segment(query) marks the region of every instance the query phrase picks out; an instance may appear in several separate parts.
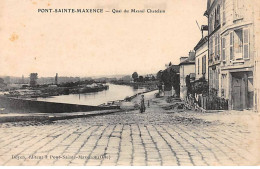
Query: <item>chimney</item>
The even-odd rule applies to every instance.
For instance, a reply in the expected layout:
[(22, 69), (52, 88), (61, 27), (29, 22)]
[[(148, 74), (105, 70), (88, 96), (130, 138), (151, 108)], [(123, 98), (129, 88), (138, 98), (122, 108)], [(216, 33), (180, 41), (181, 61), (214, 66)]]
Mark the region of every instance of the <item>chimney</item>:
[(189, 59), (190, 61), (194, 61), (195, 59), (195, 51), (190, 51), (189, 54)]
[[(201, 26), (202, 38), (204, 38), (204, 31), (208, 31), (208, 25), (203, 25)], [(206, 34), (206, 36), (207, 36), (207, 35)]]

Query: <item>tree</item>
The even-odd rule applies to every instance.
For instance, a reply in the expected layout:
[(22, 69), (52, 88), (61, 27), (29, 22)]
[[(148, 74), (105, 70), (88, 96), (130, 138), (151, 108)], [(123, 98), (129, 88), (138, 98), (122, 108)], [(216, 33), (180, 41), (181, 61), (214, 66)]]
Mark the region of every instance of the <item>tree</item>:
[(132, 75), (132, 78), (134, 79), (135, 83), (138, 78), (138, 73), (136, 72), (135, 71)]
[(156, 80), (154, 75), (152, 75), (151, 80), (154, 81)]
[(156, 77), (158, 81), (162, 81), (162, 75), (163, 71), (161, 70), (157, 73)]
[(180, 89), (180, 77), (179, 76), (174, 69), (171, 69), (169, 73), (171, 78), (171, 83), (177, 95), (179, 95)]
[(179, 83), (179, 76), (173, 69), (167, 70), (167, 69), (163, 71), (159, 71), (157, 74), (157, 77), (159, 81), (165, 85), (165, 90), (171, 90), (172, 88), (173, 87), (177, 95), (179, 95), (180, 88)]
[(144, 82), (144, 77), (143, 76), (139, 76), (138, 81), (140, 82)]
[(171, 89), (171, 78), (169, 72), (166, 70), (165, 69), (162, 73), (161, 79), (165, 86), (165, 90), (167, 90), (167, 91)]
[(6, 87), (7, 85), (8, 84), (4, 83), (4, 79), (0, 78), (0, 89), (2, 89)]
[(145, 75), (144, 81), (150, 81), (150, 79), (148, 75), (146, 77)]
[(0, 78), (0, 84), (4, 84), (4, 79), (2, 78)]
[(38, 73), (31, 73), (30, 76), (30, 86), (34, 87), (35, 85), (36, 87), (38, 77)]

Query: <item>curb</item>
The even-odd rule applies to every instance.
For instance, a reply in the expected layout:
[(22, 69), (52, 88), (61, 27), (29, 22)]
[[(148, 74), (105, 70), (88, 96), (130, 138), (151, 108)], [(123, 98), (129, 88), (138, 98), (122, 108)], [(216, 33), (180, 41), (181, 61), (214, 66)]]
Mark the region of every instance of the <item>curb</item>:
[(2, 123), (13, 122), (17, 122), (34, 121), (53, 121), (62, 120), (71, 119), (80, 118), (91, 117), (105, 115), (111, 114), (123, 111), (121, 110), (114, 110), (116, 111), (111, 111), (99, 113), (91, 114), (73, 115), (58, 116), (54, 116), (50, 114), (51, 115), (35, 116), (14, 116), (0, 117), (0, 124)]
[(0, 123), (15, 122), (30, 121), (45, 121), (49, 119), (49, 116), (10, 116), (6, 117), (0, 117)]
[(49, 119), (47, 120), (51, 121), (64, 120), (69, 119), (82, 118), (87, 117), (91, 117), (103, 115), (113, 114), (114, 113), (120, 112), (123, 110), (116, 110), (118, 111), (108, 112), (101, 113), (91, 114), (78, 115), (70, 116), (59, 116), (49, 117)]

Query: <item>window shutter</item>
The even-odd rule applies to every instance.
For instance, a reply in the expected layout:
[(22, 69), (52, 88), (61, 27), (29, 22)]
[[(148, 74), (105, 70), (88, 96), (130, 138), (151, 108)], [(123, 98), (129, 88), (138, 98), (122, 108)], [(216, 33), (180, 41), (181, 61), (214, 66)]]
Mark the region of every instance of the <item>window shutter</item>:
[(217, 38), (218, 42), (218, 61), (220, 57), (220, 36), (218, 34), (218, 40)]
[(243, 32), (243, 40), (244, 38), (243, 47), (244, 59), (248, 59), (249, 57), (249, 51), (250, 53), (249, 46), (250, 39), (249, 36), (249, 29), (244, 29)]
[(231, 32), (230, 35), (230, 59), (231, 61), (234, 57), (234, 49), (233, 45), (234, 43), (234, 39), (233, 32)]
[(217, 53), (217, 43), (218, 45), (217, 38), (217, 34), (215, 37), (215, 59), (216, 61)]
[(227, 23), (226, 22), (226, 18), (225, 11), (223, 11), (223, 24)]
[(199, 72), (200, 68), (200, 59), (198, 57), (198, 74), (200, 74), (200, 70)]
[(206, 72), (206, 56), (203, 56), (202, 61), (202, 73), (205, 74)]
[(226, 40), (224, 36), (222, 39), (222, 60), (225, 61), (226, 60), (225, 47)]
[(222, 1), (223, 9), (222, 8), (223, 12), (223, 20), (222, 18), (223, 22), (222, 20), (223, 26), (226, 22), (226, 18), (225, 9), (226, 11), (225, 7), (226, 9), (225, 2), (226, 4), (225, 0)]

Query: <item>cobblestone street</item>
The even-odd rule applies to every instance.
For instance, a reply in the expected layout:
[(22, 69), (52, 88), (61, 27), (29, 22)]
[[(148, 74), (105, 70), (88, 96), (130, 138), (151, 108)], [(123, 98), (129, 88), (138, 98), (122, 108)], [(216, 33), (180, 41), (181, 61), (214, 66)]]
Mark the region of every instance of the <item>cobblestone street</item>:
[(259, 115), (251, 113), (239, 112), (227, 112), (207, 114), (197, 113), (188, 111), (184, 112), (176, 112), (164, 110), (152, 104), (143, 115), (138, 111), (120, 112), (113, 114), (102, 116), (57, 121), (53, 122), (31, 122), (5, 123), (1, 124), (0, 153), (0, 165), (136, 165), (224, 165), (259, 165), (259, 126), (255, 125), (255, 121), (259, 121)]

